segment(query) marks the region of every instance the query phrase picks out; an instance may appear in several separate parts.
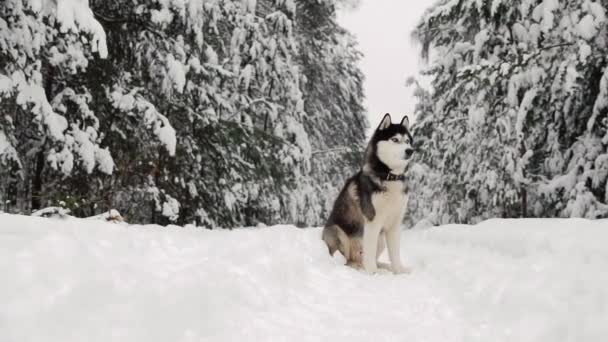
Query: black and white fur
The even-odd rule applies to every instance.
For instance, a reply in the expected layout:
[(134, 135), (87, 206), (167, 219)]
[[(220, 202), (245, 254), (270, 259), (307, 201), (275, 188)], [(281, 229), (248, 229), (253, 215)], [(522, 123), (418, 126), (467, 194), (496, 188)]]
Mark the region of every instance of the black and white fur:
[[(348, 265), (373, 273), (377, 271), (378, 267), (387, 268), (396, 273), (409, 272), (400, 259), (400, 243), (401, 227), (408, 201), (408, 189), (405, 176), (413, 153), (413, 139), (409, 129), (409, 120), (406, 115), (399, 124), (392, 124), (390, 115), (386, 114), (371, 138), (365, 153), (365, 158), (362, 169), (347, 181), (335, 202), (333, 209), (323, 231), (322, 237), (332, 256), (337, 249), (345, 256)], [(391, 265), (378, 264), (377, 259), (387, 245)]]

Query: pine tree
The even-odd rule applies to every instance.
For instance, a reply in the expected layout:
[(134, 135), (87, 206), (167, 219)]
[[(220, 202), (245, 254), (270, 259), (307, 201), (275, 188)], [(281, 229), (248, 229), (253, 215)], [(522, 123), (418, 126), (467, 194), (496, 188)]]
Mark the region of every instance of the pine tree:
[[(58, 205), (68, 207), (75, 216), (88, 216), (116, 208), (131, 222), (169, 224), (195, 223), (208, 227), (229, 227), (264, 223), (298, 222), (309, 226), (323, 221), (326, 193), (335, 191), (339, 184), (329, 183), (327, 175), (318, 169), (313, 152), (330, 147), (349, 145), (363, 137), (364, 125), (349, 126), (347, 120), (362, 120), (361, 74), (356, 65), (358, 53), (345, 32), (335, 24), (334, 5), (318, 4), (318, 8), (332, 25), (326, 36), (316, 42), (325, 55), (306, 66), (302, 58), (308, 49), (304, 44), (312, 22), (298, 19), (299, 4), (291, 0), (143, 1), (112, 1), (90, 0), (90, 9), (85, 2), (75, 3), (90, 17), (73, 19), (72, 31), (61, 31), (61, 22), (54, 19), (57, 13), (70, 13), (53, 2), (45, 3), (45, 10), (31, 11), (14, 1), (2, 5), (2, 21), (14, 26), (1, 43), (0, 88), (4, 111), (0, 137), (1, 189), (0, 199), (33, 203), (19, 206), (22, 213), (41, 206)], [(36, 111), (25, 107), (16, 112), (4, 104), (22, 101), (7, 75), (18, 69), (21, 59), (43, 68), (36, 76), (49, 99), (44, 118), (61, 118), (59, 127), (44, 123), (33, 126), (19, 115), (37, 115)], [(319, 91), (306, 80), (312, 70), (310, 66), (324, 68), (332, 81), (323, 91), (340, 96), (336, 106), (341, 126), (350, 129), (343, 134), (329, 134), (334, 128), (326, 123), (335, 119), (326, 112), (319, 116), (308, 92)], [(21, 36), (19, 24), (12, 24), (13, 12), (18, 10), (20, 19), (44, 34), (28, 60), (14, 55), (10, 39)], [(23, 144), (30, 137), (42, 142), (34, 147)], [(15, 46), (19, 53), (27, 54), (32, 46)], [(16, 211), (13, 202), (3, 210)]]
[(434, 212), (433, 222), (474, 222), (488, 217), (555, 216), (596, 218), (608, 216), (605, 166), (607, 134), (603, 75), (606, 69), (605, 49), (606, 3), (585, 0), (572, 1), (463, 1), (442, 1), (428, 10), (413, 35), (422, 43), (423, 55), (429, 58), (431, 64), (425, 73), (431, 80), (432, 92), (420, 97), (416, 132), (419, 143), (421, 169), (433, 170), (421, 180), (427, 184), (419, 190), (439, 195), (433, 209), (425, 208), (420, 212)]
[(327, 217), (341, 185), (359, 168), (364, 147), (365, 133), (368, 126), (365, 110), (362, 105), (364, 76), (358, 66), (361, 54), (356, 47), (356, 43), (352, 35), (339, 26), (336, 20), (337, 4), (333, 1), (324, 1), (314, 2), (302, 0), (298, 2), (297, 38), (299, 47), (308, 47), (299, 50), (298, 60), (305, 78), (303, 89), (306, 116), (304, 122), (305, 129), (309, 134), (313, 149), (312, 158), (312, 183), (318, 187), (312, 192), (317, 199), (321, 199), (320, 205), (310, 216)]
[(3, 166), (0, 175), (4, 180), (0, 186), (5, 207), (15, 206), (18, 211), (27, 211), (41, 208), (44, 198), (44, 188), (47, 176), (52, 174), (57, 180), (70, 175), (77, 169), (86, 174), (96, 173), (112, 173), (113, 163), (108, 151), (100, 145), (99, 118), (90, 107), (91, 95), (88, 88), (79, 82), (79, 77), (87, 67), (91, 58), (106, 58), (105, 32), (84, 2), (67, 2), (8, 0), (0, 4), (0, 95), (2, 102), (0, 113), (0, 158)]

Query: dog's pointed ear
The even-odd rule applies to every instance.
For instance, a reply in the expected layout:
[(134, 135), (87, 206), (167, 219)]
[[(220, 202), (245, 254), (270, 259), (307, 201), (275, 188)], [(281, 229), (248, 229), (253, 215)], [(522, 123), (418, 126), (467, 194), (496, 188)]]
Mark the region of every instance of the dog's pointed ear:
[(392, 122), (390, 114), (386, 113), (379, 125), (377, 130), (382, 130), (386, 129), (390, 126)]
[(406, 115), (405, 115), (402, 120), (401, 123), (402, 126), (409, 130), (409, 125), (410, 125), (408, 116)]

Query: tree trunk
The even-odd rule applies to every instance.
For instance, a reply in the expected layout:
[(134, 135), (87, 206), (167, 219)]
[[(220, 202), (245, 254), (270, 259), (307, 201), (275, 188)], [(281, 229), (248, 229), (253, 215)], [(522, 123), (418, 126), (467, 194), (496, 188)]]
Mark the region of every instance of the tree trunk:
[(527, 191), (522, 185), (521, 190), (521, 216), (522, 218), (526, 218), (527, 216)]
[(42, 203), (41, 199), (42, 193), (41, 195), (42, 189), (42, 174), (44, 167), (44, 149), (42, 148), (36, 155), (36, 160), (35, 171), (32, 186), (32, 193), (31, 206), (33, 211), (41, 209), (41, 205)]
[[(45, 150), (46, 140), (44, 140), (35, 156), (35, 169), (32, 182), (31, 193), (31, 210), (33, 211), (41, 209), (42, 205), (42, 189), (43, 181), (42, 176), (44, 168), (45, 158)], [(45, 76), (43, 80), (45, 95), (49, 102), (53, 99), (53, 92), (54, 72), (53, 67), (50, 65), (43, 65), (43, 70), (46, 69)]]

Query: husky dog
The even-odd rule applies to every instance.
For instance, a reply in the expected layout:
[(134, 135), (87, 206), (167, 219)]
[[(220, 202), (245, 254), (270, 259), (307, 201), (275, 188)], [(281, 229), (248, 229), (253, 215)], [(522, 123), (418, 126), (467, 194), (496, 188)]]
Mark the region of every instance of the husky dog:
[[(333, 256), (336, 250), (340, 251), (347, 260), (347, 265), (373, 273), (380, 267), (389, 269), (394, 273), (409, 272), (402, 263), (400, 257), (400, 246), (401, 224), (404, 217), (408, 200), (408, 191), (405, 175), (414, 150), (412, 146), (413, 142), (409, 127), (409, 120), (406, 115), (399, 124), (392, 124), (390, 115), (386, 114), (373, 135), (366, 150), (362, 169), (354, 176), (348, 180), (336, 200), (329, 218), (323, 230), (322, 237), (329, 249), (329, 253)], [(391, 265), (379, 264), (377, 259), (387, 245)]]

